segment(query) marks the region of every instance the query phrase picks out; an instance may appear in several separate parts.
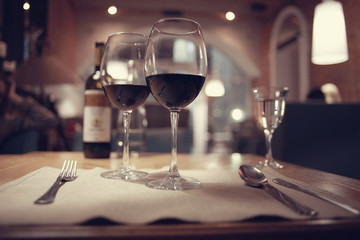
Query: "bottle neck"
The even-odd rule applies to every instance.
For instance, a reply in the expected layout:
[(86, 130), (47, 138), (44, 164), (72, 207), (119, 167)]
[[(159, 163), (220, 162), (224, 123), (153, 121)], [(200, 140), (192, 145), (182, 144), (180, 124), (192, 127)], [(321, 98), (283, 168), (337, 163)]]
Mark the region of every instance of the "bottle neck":
[(99, 71), (100, 70), (101, 60), (104, 49), (104, 45), (102, 44), (97, 44), (95, 50), (95, 71)]

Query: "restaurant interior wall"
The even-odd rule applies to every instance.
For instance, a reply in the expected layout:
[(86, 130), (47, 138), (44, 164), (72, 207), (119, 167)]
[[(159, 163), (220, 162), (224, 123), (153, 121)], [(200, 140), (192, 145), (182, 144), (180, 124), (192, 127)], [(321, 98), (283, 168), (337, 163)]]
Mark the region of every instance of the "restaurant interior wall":
[[(360, 65), (360, 17), (357, 10), (360, 9), (360, 1), (354, 0), (336, 0), (342, 3), (345, 17), (349, 54), (349, 60), (343, 63), (330, 65), (319, 65), (311, 64), (310, 67), (311, 89), (321, 86), (326, 83), (334, 83), (339, 89), (343, 102), (358, 103), (360, 102), (360, 70), (358, 66)], [(312, 30), (313, 18), (315, 6), (322, 1), (303, 1), (297, 0), (296, 3), (303, 11), (307, 17), (310, 31)]]
[[(356, 0), (337, 0), (343, 4), (346, 24), (349, 50), (349, 61), (344, 63), (326, 66), (321, 66), (310, 64), (310, 88), (318, 87), (327, 82), (331, 82), (338, 86), (342, 97), (345, 102), (360, 102), (360, 82), (358, 81), (360, 77), (360, 69), (357, 67), (360, 63), (360, 47), (358, 43), (360, 42), (360, 17), (357, 12), (360, 6), (360, 2)], [(270, 33), (272, 25), (276, 15), (280, 9), (291, 4), (300, 8), (305, 14), (309, 24), (308, 29), (312, 30), (312, 22), (315, 6), (322, 1), (319, 0), (295, 0), (291, 1), (281, 1), (282, 6), (264, 18), (256, 18), (261, 29), (250, 33), (251, 26), (244, 31), (244, 27), (249, 21), (240, 16), (233, 22), (225, 24), (218, 29), (217, 35), (226, 35), (230, 36), (227, 41), (232, 41), (232, 45), (237, 42), (237, 48), (249, 58), (261, 71), (261, 76), (253, 81), (253, 85), (267, 84), (269, 73), (268, 50)], [(77, 43), (79, 37), (75, 30), (81, 27), (77, 21), (79, 13), (76, 7), (75, 1), (67, 0), (63, 1), (50, 1), (48, 19), (49, 23), (48, 30), (49, 39), (54, 41), (53, 53), (66, 63), (68, 67), (81, 74), (79, 64), (84, 59), (89, 59), (91, 52), (91, 44), (84, 44), (89, 50), (84, 51), (74, 54), (79, 44)], [(214, 20), (204, 19), (200, 23), (205, 24), (204, 29), (212, 25)], [(163, 16), (160, 13), (151, 20), (153, 20)], [(4, 8), (6, 0), (2, 0), (1, 4)], [(4, 36), (5, 26), (2, 26), (2, 35)], [(89, 41), (100, 40), (104, 39), (92, 39), (90, 35)], [(10, 53), (16, 49), (9, 48)], [(123, 20), (127, 22), (133, 22), (129, 17), (129, 21)], [(97, 9), (96, 14), (102, 12)], [(231, 35), (233, 31), (238, 35)], [(255, 41), (258, 47), (254, 46)], [(7, 1), (10, 2), (18, 2), (16, 1)]]
[[(162, 11), (156, 10), (154, 15), (144, 11), (135, 13), (133, 8), (128, 11), (120, 11), (120, 16), (108, 17), (103, 9), (81, 9), (76, 2), (71, 0), (59, 1), (50, 0), (48, 6), (48, 38), (53, 45), (52, 53), (65, 63), (82, 78), (87, 76), (92, 67), (93, 42), (100, 40), (105, 41), (108, 34), (117, 31), (128, 31), (136, 29), (145, 33), (150, 30), (151, 23), (164, 16)], [(207, 38), (211, 36), (217, 36), (225, 49), (236, 55), (243, 56), (250, 65), (259, 70), (257, 77), (248, 79), (254, 85), (267, 85), (269, 77), (269, 62), (268, 55), (270, 34), (272, 25), (277, 13), (284, 7), (290, 4), (297, 5), (305, 14), (309, 24), (308, 29), (312, 29), (312, 20), (315, 6), (320, 1), (304, 0), (295, 0), (291, 1), (280, 1), (281, 6), (264, 17), (258, 14), (250, 15), (239, 15), (234, 22), (226, 22), (217, 14), (200, 12), (186, 13), (185, 17), (193, 18), (201, 23)], [(346, 24), (350, 57), (349, 61), (340, 64), (325, 66), (310, 65), (310, 81), (311, 88), (320, 86), (325, 83), (330, 82), (335, 83), (339, 88), (343, 102), (360, 102), (360, 88), (359, 84), (360, 74), (359, 66), (360, 62), (360, 17), (357, 13), (360, 2), (356, 0), (339, 0), (343, 3)], [(239, 8), (244, 6), (239, 4), (236, 12), (244, 12)], [(235, 57), (235, 61), (242, 63)], [(237, 1), (232, 1), (235, 6)]]
[[(123, 11), (120, 9), (118, 16), (108, 16), (104, 9), (99, 9), (87, 8), (81, 9), (82, 5), (73, 4), (74, 1), (50, 1), (49, 17), (57, 15), (58, 22), (49, 23), (57, 28), (49, 27), (49, 29), (55, 29), (59, 32), (48, 33), (50, 38), (62, 40), (67, 36), (68, 41), (63, 44), (57, 46), (54, 51), (68, 57), (73, 55), (73, 60), (66, 61), (82, 78), (87, 75), (92, 65), (92, 43), (97, 40), (101, 40), (105, 41), (108, 35), (115, 31), (128, 31), (136, 29), (145, 33), (149, 31), (152, 22), (164, 16), (161, 11), (154, 11), (150, 14), (144, 14), (144, 12), (137, 12), (133, 9)], [(213, 36), (219, 36), (226, 47), (246, 56), (255, 66), (262, 70), (258, 78), (253, 78), (253, 85), (268, 84), (269, 74), (268, 66), (269, 66), (268, 54), (270, 31), (276, 15), (269, 15), (264, 18), (258, 17), (240, 16), (235, 22), (227, 23), (218, 17), (214, 19), (214, 15), (194, 12), (187, 14), (186, 17), (194, 18), (202, 24), (205, 34)], [(318, 66), (311, 64), (310, 69), (310, 88), (314, 88), (328, 82), (334, 82), (339, 88), (344, 101), (349, 102), (356, 102), (359, 98), (357, 93), (360, 89), (356, 80), (359, 71), (354, 68), (348, 69), (358, 61), (358, 56), (355, 55), (357, 51), (351, 51), (351, 48), (358, 48), (355, 40), (359, 39), (358, 33), (351, 30), (353, 25), (358, 23), (358, 16), (354, 13), (359, 1), (343, 1), (348, 29), (350, 51), (352, 55), (347, 63), (340, 64), (329, 66)], [(291, 3), (299, 7), (306, 14), (308, 21), (308, 29), (312, 29), (312, 20), (314, 8), (319, 1), (291, 1)], [(70, 16), (71, 21), (62, 19), (59, 9), (64, 9), (66, 14)], [(74, 31), (77, 31), (75, 39), (69, 41), (70, 36), (74, 37)], [(76, 42), (73, 47), (69, 44), (74, 41)], [(283, 7), (290, 4), (289, 0)], [(61, 34), (65, 31), (68, 34)], [(75, 60), (76, 64), (72, 64)]]
[[(107, 15), (105, 9), (96, 9), (89, 7), (82, 8), (78, 5), (72, 5), (70, 1), (50, 1), (49, 8), (49, 15), (53, 16), (49, 24), (49, 28), (57, 27), (56, 30), (49, 31), (49, 38), (53, 43), (58, 39), (64, 38), (63, 35), (67, 35), (67, 30), (71, 34), (76, 25), (76, 33), (75, 44), (66, 45), (61, 43), (55, 44), (56, 48), (53, 52), (60, 52), (64, 55), (73, 55), (76, 61), (75, 70), (82, 79), (86, 78), (92, 70), (93, 62), (93, 43), (96, 41), (106, 41), (107, 36), (115, 32), (122, 31), (137, 31), (146, 34), (150, 31), (153, 22), (161, 18), (166, 17), (160, 9), (149, 11), (143, 10), (139, 11), (129, 10), (120, 10), (118, 16), (111, 16)], [(231, 83), (238, 87), (245, 86), (248, 90), (251, 86), (251, 80), (260, 76), (259, 67), (261, 38), (256, 37), (260, 34), (261, 26), (255, 17), (249, 16), (244, 17), (234, 22), (227, 22), (221, 15), (212, 13), (195, 13), (190, 11), (181, 16), (197, 20), (202, 26), (208, 46), (216, 46), (218, 50), (231, 59), (238, 68), (240, 73), (233, 76), (222, 76), (224, 81), (228, 81), (230, 85), (228, 91), (235, 91), (235, 87), (231, 87)], [(194, 121), (199, 121), (203, 124), (207, 122), (206, 116), (198, 114), (197, 111), (192, 110), (195, 115), (192, 119)], [(70, 16), (71, 21), (62, 21), (61, 14), (51, 12), (57, 12), (59, 9), (65, 9)], [(206, 141), (207, 131), (205, 127), (205, 131), (198, 132), (194, 129), (194, 138), (198, 138), (202, 135), (201, 139)], [(193, 109), (204, 102), (207, 104), (207, 98), (199, 97), (189, 109)], [(206, 143), (195, 145), (193, 149), (204, 149), (200, 152), (206, 151), (205, 148)], [(237, 96), (243, 96), (243, 102), (247, 101), (246, 90), (243, 89), (245, 93)], [(156, 104), (154, 100), (150, 97), (146, 104)], [(224, 112), (230, 119), (230, 109)], [(222, 124), (223, 128), (229, 130), (228, 124)], [(247, 104), (245, 103), (244, 111), (249, 112)], [(219, 72), (223, 72), (221, 66)], [(196, 125), (195, 122), (190, 125)], [(195, 144), (198, 142), (194, 139)], [(240, 103), (240, 107), (244, 105)]]
[[(349, 60), (343, 63), (331, 65), (316, 65), (311, 63), (310, 58), (308, 59), (310, 68), (310, 89), (320, 87), (326, 83), (334, 83), (339, 89), (343, 102), (354, 103), (360, 103), (360, 70), (358, 67), (360, 64), (360, 45), (358, 44), (360, 41), (360, 17), (357, 10), (360, 9), (360, 1), (354, 0), (336, 0), (342, 3), (344, 11), (347, 33), (349, 53)], [(265, 39), (262, 43), (262, 56), (267, 56), (262, 58), (261, 69), (262, 77), (253, 81), (253, 85), (264, 85), (268, 84), (269, 68), (269, 43), (272, 28), (276, 15), (275, 15), (263, 23), (262, 37)], [(296, 0), (287, 2), (283, 7), (293, 4), (296, 6), (303, 12), (306, 17), (309, 31), (309, 44), (311, 43), (314, 8), (321, 0)], [(309, 57), (310, 53), (311, 49), (309, 49)]]

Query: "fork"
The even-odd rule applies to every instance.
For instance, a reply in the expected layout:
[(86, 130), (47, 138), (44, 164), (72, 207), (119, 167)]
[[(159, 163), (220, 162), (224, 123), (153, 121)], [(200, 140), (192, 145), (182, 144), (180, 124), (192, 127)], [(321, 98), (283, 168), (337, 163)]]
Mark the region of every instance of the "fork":
[(55, 197), (60, 187), (66, 183), (64, 182), (68, 182), (73, 181), (77, 178), (77, 161), (73, 161), (65, 160), (59, 175), (54, 183), (47, 192), (34, 202), (36, 204), (49, 204), (55, 201)]

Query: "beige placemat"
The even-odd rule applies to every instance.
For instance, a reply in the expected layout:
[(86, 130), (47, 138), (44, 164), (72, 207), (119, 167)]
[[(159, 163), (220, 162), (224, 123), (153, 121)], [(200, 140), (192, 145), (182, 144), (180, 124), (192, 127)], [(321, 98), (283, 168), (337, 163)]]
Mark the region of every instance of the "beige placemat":
[[(74, 181), (67, 183), (61, 187), (53, 204), (47, 205), (36, 205), (32, 203), (47, 190), (56, 179), (59, 169), (44, 167), (0, 187), (0, 224), (4, 225), (11, 224), (68, 224), (81, 223), (96, 218), (103, 218), (123, 224), (147, 224), (158, 220), (172, 218), (192, 222), (208, 222), (237, 221), (259, 216), (276, 216), (291, 219), (300, 219), (307, 218), (296, 213), (284, 206), (261, 189), (246, 186), (235, 170), (214, 169), (210, 170), (180, 170), (181, 175), (195, 178), (203, 183), (203, 188), (184, 191), (169, 191), (150, 189), (143, 184), (146, 180), (137, 183), (120, 180), (105, 179), (100, 177), (100, 173), (106, 170), (99, 168), (95, 168), (90, 170), (78, 169), (79, 178)], [(353, 215), (331, 204), (310, 196), (276, 186), (301, 202), (316, 209), (319, 213), (318, 218), (354, 217)], [(266, 169), (266, 173), (270, 178), (282, 176), (281, 174), (271, 169)], [(151, 173), (152, 177), (159, 174), (156, 170), (142, 169)]]

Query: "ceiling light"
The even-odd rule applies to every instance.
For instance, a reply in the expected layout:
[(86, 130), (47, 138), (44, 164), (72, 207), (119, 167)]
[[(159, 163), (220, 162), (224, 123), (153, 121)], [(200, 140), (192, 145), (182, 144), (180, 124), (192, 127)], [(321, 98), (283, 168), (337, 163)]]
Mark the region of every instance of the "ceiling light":
[(30, 9), (30, 4), (27, 2), (26, 1), (23, 5), (23, 9), (26, 11)]
[(336, 1), (330, 0), (324, 0), (322, 3), (318, 4), (315, 8), (313, 28), (312, 51), (312, 63), (320, 65), (334, 64), (344, 62), (348, 60), (348, 48), (347, 44), (346, 31), (343, 8), (341, 3)]
[(233, 12), (229, 11), (225, 14), (226, 19), (229, 21), (233, 21), (235, 18), (235, 14)]
[(110, 6), (107, 11), (109, 11), (107, 12), (111, 15), (115, 15), (117, 12), (117, 7), (115, 6)]

